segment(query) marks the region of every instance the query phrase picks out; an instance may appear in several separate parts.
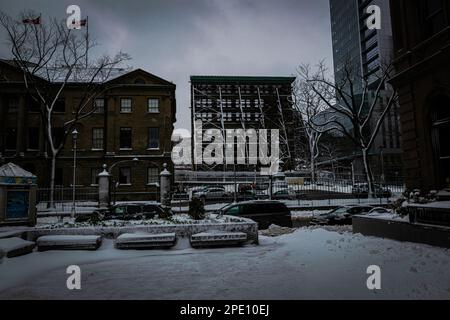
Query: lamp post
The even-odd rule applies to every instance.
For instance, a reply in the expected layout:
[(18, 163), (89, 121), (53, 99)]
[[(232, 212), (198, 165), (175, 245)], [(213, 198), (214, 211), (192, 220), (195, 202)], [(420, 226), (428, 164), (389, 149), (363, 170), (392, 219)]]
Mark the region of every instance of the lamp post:
[(76, 200), (76, 156), (77, 146), (78, 132), (75, 128), (72, 132), (73, 146), (73, 153), (74, 151), (73, 159), (73, 173), (72, 192), (72, 199), (73, 201), (71, 213), (71, 217), (74, 218), (76, 213), (76, 208), (75, 204)]

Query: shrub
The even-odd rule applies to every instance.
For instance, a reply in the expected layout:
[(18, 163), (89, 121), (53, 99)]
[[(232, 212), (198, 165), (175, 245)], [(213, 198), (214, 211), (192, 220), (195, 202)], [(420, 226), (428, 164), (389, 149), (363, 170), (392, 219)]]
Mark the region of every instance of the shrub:
[(172, 218), (173, 214), (173, 212), (172, 212), (170, 207), (163, 206), (163, 213), (162, 211), (159, 215), (159, 218), (163, 219), (167, 219), (168, 220)]
[(203, 201), (201, 199), (194, 197), (189, 203), (189, 209), (188, 213), (191, 218), (195, 220), (200, 220), (205, 219), (206, 215)]

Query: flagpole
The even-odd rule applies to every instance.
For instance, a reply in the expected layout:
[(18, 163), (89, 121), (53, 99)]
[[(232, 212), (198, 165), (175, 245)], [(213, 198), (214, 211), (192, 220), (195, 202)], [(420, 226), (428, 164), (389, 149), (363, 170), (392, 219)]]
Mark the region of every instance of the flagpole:
[(88, 50), (89, 40), (89, 27), (88, 16), (86, 16), (86, 68), (88, 68), (88, 52), (89, 48)]

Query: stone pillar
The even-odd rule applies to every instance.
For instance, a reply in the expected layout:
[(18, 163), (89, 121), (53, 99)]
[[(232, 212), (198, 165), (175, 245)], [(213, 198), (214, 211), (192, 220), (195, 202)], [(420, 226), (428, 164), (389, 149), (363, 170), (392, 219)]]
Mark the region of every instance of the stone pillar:
[(163, 170), (160, 174), (160, 201), (163, 206), (170, 206), (171, 204), (171, 199), (170, 195), (171, 183), (170, 178), (171, 180), (171, 174), (167, 169), (167, 165), (165, 162), (163, 165), (164, 169)]
[(110, 182), (110, 178), (111, 176), (107, 170), (107, 167), (105, 163), (103, 166), (103, 171), (98, 175), (99, 181), (98, 180), (99, 192), (99, 207), (101, 208), (105, 208), (109, 207), (110, 203), (110, 185), (109, 187)]

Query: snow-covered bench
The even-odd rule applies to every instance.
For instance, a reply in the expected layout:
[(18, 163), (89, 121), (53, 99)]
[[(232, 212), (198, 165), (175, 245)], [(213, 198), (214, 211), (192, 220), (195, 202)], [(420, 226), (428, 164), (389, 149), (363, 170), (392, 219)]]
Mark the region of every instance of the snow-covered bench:
[(247, 234), (242, 232), (221, 232), (212, 231), (208, 232), (204, 232), (195, 234), (190, 236), (190, 242), (192, 247), (200, 247), (223, 246), (230, 246), (241, 245), (247, 241)]
[(176, 234), (174, 233), (148, 234), (142, 233), (126, 233), (121, 235), (115, 240), (115, 244), (116, 248), (121, 249), (141, 249), (164, 248), (169, 248), (175, 245), (176, 241)]
[(8, 257), (9, 258), (15, 257), (27, 254), (32, 252), (35, 246), (35, 242), (27, 241), (17, 237), (11, 237), (13, 238), (8, 238), (0, 239), (0, 251), (3, 251), (4, 256)]
[(55, 250), (95, 250), (99, 248), (102, 242), (101, 236), (95, 235), (51, 235), (47, 236), (42, 236), (37, 239), (38, 251)]

